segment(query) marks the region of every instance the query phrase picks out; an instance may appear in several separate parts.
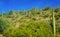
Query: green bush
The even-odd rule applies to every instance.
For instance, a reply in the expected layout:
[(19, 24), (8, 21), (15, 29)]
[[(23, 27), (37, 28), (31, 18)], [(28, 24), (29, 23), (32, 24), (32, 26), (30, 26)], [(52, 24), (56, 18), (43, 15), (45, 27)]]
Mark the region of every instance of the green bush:
[(26, 24), (25, 23), (19, 26), (21, 27), (17, 28), (16, 28), (13, 26), (8, 27), (4, 32), (5, 32), (5, 36), (8, 37), (53, 37), (52, 31), (50, 25), (48, 23), (42, 22), (37, 22), (39, 21), (35, 22), (37, 21), (33, 21), (31, 22), (30, 22)]
[(7, 21), (3, 20), (5, 19), (0, 18), (0, 33), (3, 33), (4, 29), (6, 29), (8, 25)]

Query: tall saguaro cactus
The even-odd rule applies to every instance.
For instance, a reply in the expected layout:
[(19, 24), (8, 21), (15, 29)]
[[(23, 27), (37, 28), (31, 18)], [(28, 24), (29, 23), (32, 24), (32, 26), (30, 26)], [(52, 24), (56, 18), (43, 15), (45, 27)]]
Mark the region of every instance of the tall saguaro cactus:
[(54, 32), (54, 37), (56, 36), (56, 31), (55, 20), (54, 14), (54, 10), (52, 8), (52, 21)]
[(2, 13), (2, 19), (3, 17), (3, 11)]

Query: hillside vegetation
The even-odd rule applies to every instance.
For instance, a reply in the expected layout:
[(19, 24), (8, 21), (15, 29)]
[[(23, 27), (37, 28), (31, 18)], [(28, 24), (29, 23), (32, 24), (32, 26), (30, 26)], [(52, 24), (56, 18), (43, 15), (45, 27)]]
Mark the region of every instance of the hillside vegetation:
[[(2, 13), (1, 15), (0, 13), (0, 37), (53, 37), (54, 33), (53, 30), (52, 17), (52, 12), (54, 12), (55, 16), (54, 14), (55, 19), (56, 29), (56, 37), (60, 37), (60, 8), (53, 8), (47, 7), (43, 9), (41, 9), (33, 8), (29, 10), (25, 11), (27, 10), (16, 11), (10, 10), (7, 14), (3, 12)], [(53, 9), (53, 10), (52, 11), (52, 9)]]

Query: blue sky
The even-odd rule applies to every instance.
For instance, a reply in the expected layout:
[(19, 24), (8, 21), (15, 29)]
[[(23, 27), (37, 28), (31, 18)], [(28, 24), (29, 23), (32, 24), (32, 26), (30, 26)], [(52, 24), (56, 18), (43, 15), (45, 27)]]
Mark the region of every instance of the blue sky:
[(23, 9), (27, 10), (33, 8), (33, 7), (42, 8), (46, 7), (47, 5), (53, 8), (58, 7), (60, 7), (60, 0), (0, 0), (0, 12), (3, 11), (16, 10), (23, 10)]

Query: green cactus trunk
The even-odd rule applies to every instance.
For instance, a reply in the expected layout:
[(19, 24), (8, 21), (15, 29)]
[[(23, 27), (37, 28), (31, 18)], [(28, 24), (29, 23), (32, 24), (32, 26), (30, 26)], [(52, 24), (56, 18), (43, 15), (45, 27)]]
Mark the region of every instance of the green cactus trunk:
[(2, 19), (3, 17), (3, 11), (2, 13)]
[(54, 37), (56, 37), (56, 31), (55, 22), (54, 11), (53, 9), (52, 14), (52, 21), (54, 32)]

